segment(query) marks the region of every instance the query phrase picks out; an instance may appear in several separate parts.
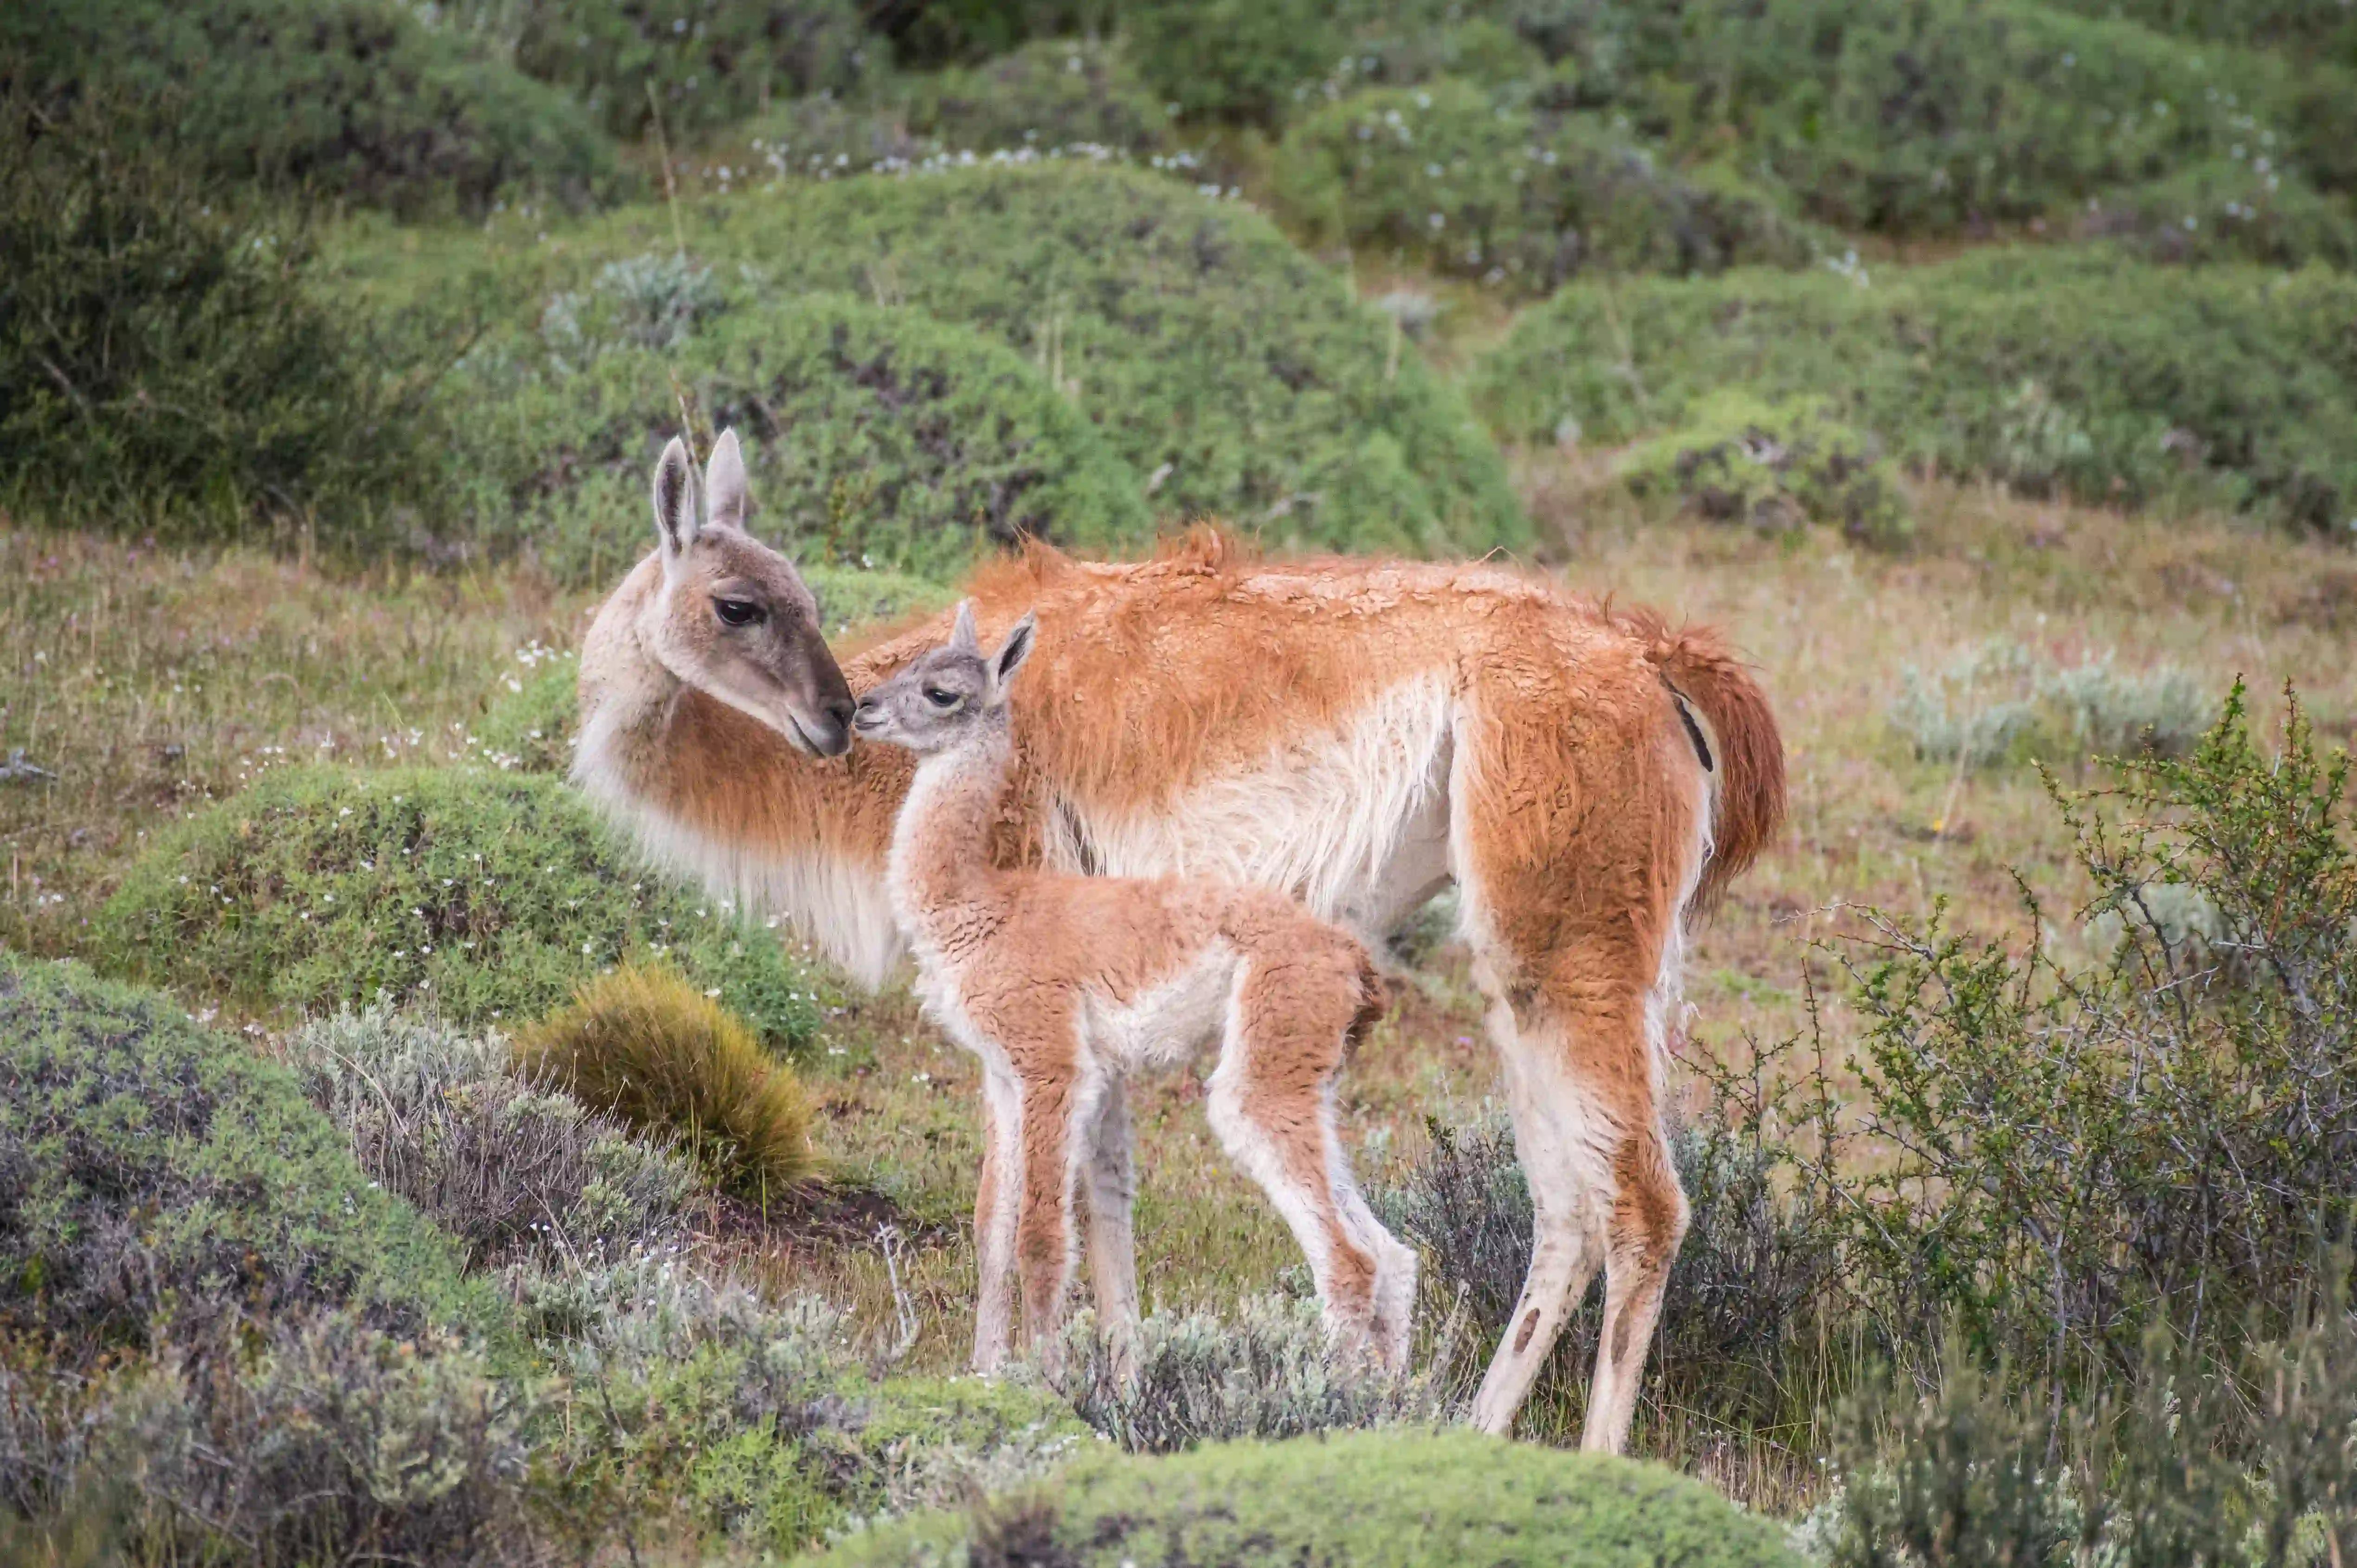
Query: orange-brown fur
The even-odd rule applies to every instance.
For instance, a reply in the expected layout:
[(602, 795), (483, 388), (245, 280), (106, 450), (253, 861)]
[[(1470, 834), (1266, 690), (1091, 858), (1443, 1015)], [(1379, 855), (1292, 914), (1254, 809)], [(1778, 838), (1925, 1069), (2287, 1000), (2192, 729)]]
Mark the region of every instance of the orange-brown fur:
[[(1335, 734), (1377, 696), (1407, 682), (1430, 682), (1448, 703), (1448, 874), (1456, 878), (1538, 1217), (1532, 1276), (1476, 1405), (1477, 1421), (1503, 1430), (1593, 1272), (1607, 1272), (1606, 1321), (1587, 1441), (1610, 1448), (1623, 1441), (1667, 1262), (1682, 1236), (1684, 1212), (1660, 1126), (1659, 1057), (1685, 907), (1721, 891), (1771, 836), (1783, 807), (1783, 757), (1774, 719), (1754, 682), (1713, 635), (1568, 596), (1550, 584), (1495, 566), (1346, 560), (1257, 563), (1206, 531), (1141, 564), (1079, 564), (1041, 547), (978, 573), (971, 587), (985, 632), (1036, 607), (1041, 651), (1014, 697), (1018, 762), (990, 834), (995, 859), (1010, 867), (1072, 854), (1058, 823), (1068, 817), (1100, 833), (1130, 821), (1182, 819), (1208, 788)], [(800, 757), (778, 736), (690, 689), (616, 724), (612, 788), (627, 811), (678, 822), (751, 860), (820, 853), (880, 879), (894, 808), (909, 785), (905, 757), (866, 746), (834, 761)], [(944, 634), (938, 618), (881, 640), (847, 661), (852, 689), (866, 691)], [(604, 651), (610, 605), (584, 655), (584, 711), (595, 715), (606, 671), (629, 654)]]

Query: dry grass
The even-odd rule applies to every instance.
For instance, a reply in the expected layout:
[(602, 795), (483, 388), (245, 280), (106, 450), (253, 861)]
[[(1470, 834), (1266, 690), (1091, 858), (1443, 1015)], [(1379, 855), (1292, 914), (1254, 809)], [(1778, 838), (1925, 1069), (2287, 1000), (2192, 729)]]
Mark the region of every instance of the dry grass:
[(469, 731), (487, 705), (550, 646), (570, 646), (587, 598), (560, 598), (532, 575), (342, 575), (251, 551), (182, 553), (23, 525), (0, 514), (0, 763), (15, 754), (47, 775), (0, 778), (0, 943), (47, 954), (71, 950), (83, 922), (146, 832), (285, 762), (334, 760), (361, 765), (454, 760), (476, 749)]
[(764, 1055), (749, 1027), (670, 968), (625, 964), (583, 985), (574, 1004), (518, 1033), (513, 1049), (521, 1076), (564, 1090), (587, 1107), (670, 1140), (708, 1171), (722, 1187), (756, 1203), (786, 1194), (817, 1168), (810, 1137), (811, 1105), (793, 1072)]

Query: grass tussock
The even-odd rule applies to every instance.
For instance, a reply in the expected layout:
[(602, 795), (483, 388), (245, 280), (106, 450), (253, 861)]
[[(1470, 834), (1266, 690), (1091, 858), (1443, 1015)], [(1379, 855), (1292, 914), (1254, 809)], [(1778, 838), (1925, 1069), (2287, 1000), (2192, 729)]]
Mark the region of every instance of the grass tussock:
[(572, 1004), (521, 1032), (515, 1045), (517, 1066), (527, 1077), (563, 1089), (587, 1106), (635, 1126), (673, 1135), (722, 1186), (751, 1200), (777, 1197), (816, 1172), (817, 1161), (810, 1139), (811, 1104), (792, 1072), (763, 1053), (748, 1026), (673, 970), (627, 963), (583, 986)]

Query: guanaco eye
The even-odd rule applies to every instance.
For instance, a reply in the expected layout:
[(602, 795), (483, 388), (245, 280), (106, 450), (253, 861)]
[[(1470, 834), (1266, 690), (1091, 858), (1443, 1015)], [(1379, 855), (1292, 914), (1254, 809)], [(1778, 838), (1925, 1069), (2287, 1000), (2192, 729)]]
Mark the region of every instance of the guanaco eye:
[(936, 688), (926, 688), (923, 694), (933, 705), (945, 709), (955, 705), (960, 699), (957, 693)]
[(715, 598), (714, 603), (716, 612), (723, 622), (732, 627), (742, 627), (757, 623), (765, 618), (766, 612), (760, 606), (748, 601), (721, 598)]

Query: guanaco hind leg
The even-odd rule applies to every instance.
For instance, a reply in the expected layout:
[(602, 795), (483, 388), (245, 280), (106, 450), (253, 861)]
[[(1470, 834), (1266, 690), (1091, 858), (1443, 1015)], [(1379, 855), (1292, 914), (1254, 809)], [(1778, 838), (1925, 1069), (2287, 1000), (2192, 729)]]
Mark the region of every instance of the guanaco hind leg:
[[(1213, 1129), (1229, 1155), (1266, 1192), (1308, 1256), (1329, 1326), (1340, 1344), (1367, 1348), (1389, 1362), (1405, 1354), (1405, 1322), (1380, 1321), (1379, 1304), (1404, 1300), (1412, 1289), (1413, 1258), (1368, 1213), (1351, 1183), (1335, 1121), (1333, 1082), (1360, 1001), (1355, 952), (1337, 950), (1333, 961), (1246, 961), (1234, 987), (1219, 1062), (1210, 1080), (1209, 1112)], [(1407, 1288), (1395, 1282), (1405, 1266)]]

